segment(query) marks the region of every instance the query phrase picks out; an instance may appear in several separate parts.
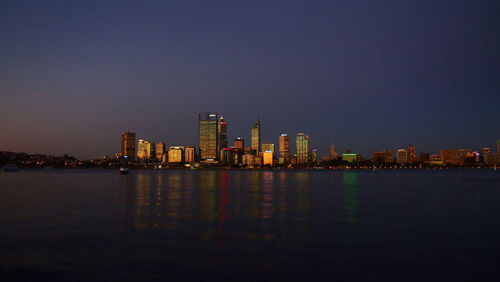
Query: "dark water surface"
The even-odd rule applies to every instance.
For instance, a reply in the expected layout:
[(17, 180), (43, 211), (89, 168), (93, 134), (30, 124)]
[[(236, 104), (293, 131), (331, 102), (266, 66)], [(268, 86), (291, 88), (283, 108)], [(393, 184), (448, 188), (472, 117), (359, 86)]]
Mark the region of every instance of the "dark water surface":
[(17, 173), (0, 172), (0, 281), (138, 281), (223, 280), (243, 281), (300, 280), (332, 281), (337, 280), (441, 280), (500, 281), (500, 172), (489, 170), (433, 170), (341, 171), (133, 171), (127, 176), (119, 176), (115, 170), (22, 170)]

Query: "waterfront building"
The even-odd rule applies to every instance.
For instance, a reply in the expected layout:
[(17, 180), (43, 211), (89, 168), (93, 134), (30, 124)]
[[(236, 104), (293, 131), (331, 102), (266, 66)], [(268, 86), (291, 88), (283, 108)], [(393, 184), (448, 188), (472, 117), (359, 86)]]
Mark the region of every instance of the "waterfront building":
[(332, 143), (330, 147), (329, 158), (327, 159), (332, 160), (336, 160), (338, 158), (338, 154), (335, 151), (334, 144), (332, 140)]
[(184, 162), (184, 147), (182, 146), (170, 146), (169, 150), (168, 151), (168, 162), (171, 163), (180, 163)]
[(260, 133), (260, 124), (261, 126), (260, 118), (254, 125), (251, 129), (251, 147), (257, 157), (259, 155), (260, 141), (261, 134)]
[(311, 150), (311, 161), (312, 163), (316, 163), (317, 159), (317, 148), (316, 150), (315, 148)]
[(309, 147), (310, 141), (309, 136), (304, 134), (305, 133), (298, 133), (296, 137), (296, 141), (297, 159), (297, 164), (307, 164), (309, 161)]
[(218, 123), (218, 152), (220, 153), (223, 148), (228, 148), (227, 135), (227, 122), (225, 122), (223, 117), (221, 116)]
[(290, 137), (286, 134), (281, 134), (279, 137), (279, 163), (282, 164), (289, 164), (290, 162)]
[(155, 158), (160, 161), (161, 161), (163, 156), (165, 153), (165, 144), (161, 142), (159, 142), (155, 144)]
[(253, 167), (255, 163), (255, 156), (250, 153), (245, 153), (242, 157), (242, 165), (250, 167)]
[(135, 160), (135, 133), (126, 131), (122, 133), (121, 144), (121, 156), (126, 159), (131, 160)]
[(457, 150), (440, 150), (440, 153), (441, 161), (446, 164), (456, 164), (457, 162)]
[(422, 152), (420, 154), (420, 161), (423, 162), (429, 161), (429, 157), (430, 155), (426, 153)]
[(237, 137), (234, 141), (233, 143), (234, 147), (243, 151), (244, 151), (244, 139), (240, 138), (242, 137)]
[(139, 160), (143, 160), (152, 159), (154, 156), (154, 148), (155, 150), (154, 143), (153, 143), (147, 140), (140, 139), (138, 142), (137, 149), (137, 157)]
[(218, 128), (218, 124), (217, 113), (207, 112), (199, 113), (199, 157), (201, 162), (205, 162), (216, 163), (218, 159)]
[(373, 153), (373, 163), (393, 163), (393, 152), (390, 150), (385, 150), (383, 151), (377, 151)]
[(233, 151), (234, 148), (223, 148), (221, 151), (221, 160), (223, 164), (232, 164), (234, 160), (234, 154), (236, 153), (234, 149)]
[(193, 146), (187, 146), (185, 147), (184, 156), (184, 161), (187, 163), (191, 163), (195, 162), (195, 147)]
[(352, 163), (358, 161), (358, 154), (352, 153), (345, 153), (341, 155), (342, 161), (346, 161)]
[(397, 163), (400, 164), (404, 164), (408, 162), (408, 160), (409, 152), (403, 149), (398, 149), (397, 152)]
[(270, 151), (273, 155), (274, 153), (274, 144), (273, 144), (269, 142), (262, 142), (261, 147), (262, 152), (266, 152)]
[(292, 155), (290, 162), (292, 165), (296, 165), (297, 163), (297, 157), (295, 154), (293, 157)]
[(416, 150), (415, 146), (412, 145), (408, 145), (407, 150), (408, 148), (407, 155), (407, 162), (412, 163), (416, 162), (417, 161)]
[(273, 164), (273, 152), (271, 151), (263, 151), (263, 165), (268, 165), (272, 166)]

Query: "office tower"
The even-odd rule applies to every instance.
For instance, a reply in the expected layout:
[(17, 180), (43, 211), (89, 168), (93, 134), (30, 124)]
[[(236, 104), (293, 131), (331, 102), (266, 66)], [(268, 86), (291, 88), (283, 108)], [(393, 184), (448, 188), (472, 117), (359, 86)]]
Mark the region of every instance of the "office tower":
[(311, 162), (315, 163), (317, 160), (317, 151), (315, 148), (311, 150)]
[(261, 147), (262, 152), (268, 152), (268, 151), (272, 153), (273, 155), (274, 153), (274, 144), (273, 144), (269, 142), (262, 142)]
[(183, 157), (184, 155), (184, 147), (182, 146), (170, 146), (168, 153), (168, 162), (171, 163), (180, 163), (184, 161)]
[(282, 164), (289, 164), (290, 162), (290, 137), (286, 134), (281, 134), (279, 137), (279, 163)]
[(137, 158), (141, 160), (143, 160), (150, 159), (154, 157), (154, 149), (155, 151), (154, 143), (151, 142), (147, 140), (140, 139), (138, 142), (137, 151)]
[(408, 158), (409, 152), (403, 149), (398, 149), (397, 152), (397, 163), (400, 164), (404, 164), (408, 162)]
[(218, 139), (217, 141), (218, 133), (218, 124), (217, 113), (211, 113), (206, 112), (202, 113), (199, 113), (199, 157), (201, 162), (217, 162), (218, 150)]
[(330, 147), (329, 158), (331, 160), (336, 160), (338, 156), (338, 155), (335, 151), (334, 144), (332, 140), (332, 143)]
[(255, 155), (259, 155), (260, 143), (260, 123), (261, 125), (260, 118), (251, 129), (251, 149), (254, 150), (255, 154)]
[(165, 144), (161, 142), (157, 142), (155, 146), (155, 156), (157, 160), (162, 160), (162, 158), (165, 153)]
[(127, 132), (122, 133), (121, 144), (121, 154), (123, 158), (130, 160), (135, 160), (135, 133), (126, 131)]
[(227, 135), (227, 123), (223, 120), (225, 119), (221, 116), (218, 123), (218, 152), (220, 153), (223, 148), (228, 148)]
[(297, 164), (305, 164), (309, 162), (309, 136), (304, 134), (305, 133), (298, 133), (296, 137), (297, 160)]
[(193, 146), (186, 146), (185, 148), (184, 157), (184, 161), (187, 163), (193, 163), (195, 160), (195, 147)]
[(240, 138), (242, 137), (237, 137), (234, 141), (233, 145), (234, 145), (235, 148), (240, 150), (243, 151), (244, 151), (244, 139)]
[(409, 163), (413, 163), (417, 161), (416, 154), (416, 148), (412, 145), (408, 145), (407, 150), (408, 148), (407, 155), (407, 160)]

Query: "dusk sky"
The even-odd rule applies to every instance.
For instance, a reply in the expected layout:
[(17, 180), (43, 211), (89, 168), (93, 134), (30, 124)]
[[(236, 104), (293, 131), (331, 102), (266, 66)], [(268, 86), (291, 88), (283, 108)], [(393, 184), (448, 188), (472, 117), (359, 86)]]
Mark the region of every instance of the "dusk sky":
[(370, 158), (374, 150), (397, 149), (414, 143), (418, 152), (438, 153), (439, 149), (491, 147), (496, 152), (495, 145), (500, 136), (500, 1), (157, 1), (0, 1), (0, 151), (22, 151), (30, 153), (59, 154), (67, 153), (80, 158), (96, 158), (119, 152), (121, 132), (128, 129), (136, 133), (137, 137), (171, 145), (197, 145), (197, 120), (199, 111), (219, 111), (228, 123), (228, 140), (241, 136), (249, 146), (250, 128), (259, 117), (262, 121), (262, 141), (278, 144), (278, 134), (287, 133), (293, 137), (299, 132), (307, 133), (320, 154), (326, 154), (333, 139), (338, 153), (349, 149)]

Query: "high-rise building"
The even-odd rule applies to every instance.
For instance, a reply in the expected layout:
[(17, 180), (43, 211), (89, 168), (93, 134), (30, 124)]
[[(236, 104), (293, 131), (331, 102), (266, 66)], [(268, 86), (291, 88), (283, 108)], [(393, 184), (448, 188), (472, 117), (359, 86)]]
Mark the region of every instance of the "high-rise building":
[(243, 151), (244, 151), (244, 139), (240, 138), (242, 137), (237, 137), (234, 141), (233, 145), (234, 145), (235, 148), (240, 150)]
[(184, 161), (184, 147), (182, 146), (170, 146), (168, 153), (168, 162), (171, 163), (180, 163)]
[(317, 148), (316, 150), (315, 148), (311, 150), (311, 162), (314, 163), (317, 161)]
[(272, 151), (263, 151), (263, 165), (267, 165), (272, 166), (273, 164), (273, 155)]
[(137, 158), (141, 160), (151, 159), (155, 157), (155, 148), (154, 143), (151, 142), (147, 140), (140, 139), (139, 141), (138, 139), (137, 154)]
[(187, 163), (191, 163), (195, 162), (195, 147), (193, 146), (186, 146), (185, 148), (184, 157), (184, 161)]
[(260, 118), (254, 125), (251, 129), (251, 147), (254, 151), (256, 155), (259, 155), (260, 143), (260, 124), (261, 126)]
[(279, 138), (279, 163), (282, 164), (289, 164), (290, 162), (290, 137), (286, 134), (281, 134)]
[(412, 145), (408, 145), (407, 150), (408, 148), (407, 155), (407, 160), (409, 163), (413, 163), (417, 161), (416, 150), (416, 148)]
[(400, 164), (404, 164), (408, 162), (408, 158), (409, 152), (403, 149), (398, 149), (397, 152), (397, 163)]
[(274, 144), (273, 144), (269, 142), (262, 142), (261, 146), (262, 152), (272, 152), (270, 153), (274, 154)]
[(127, 132), (122, 133), (121, 144), (121, 154), (123, 158), (131, 160), (135, 160), (135, 133), (126, 131)]
[(159, 142), (155, 144), (155, 156), (157, 160), (162, 160), (162, 158), (165, 153), (165, 144), (161, 142)]
[(228, 148), (227, 135), (227, 122), (225, 122), (223, 117), (221, 116), (218, 123), (218, 149), (219, 155), (223, 148)]
[(329, 158), (331, 160), (335, 160), (338, 158), (338, 154), (335, 151), (334, 144), (332, 140), (332, 143), (330, 147)]
[(304, 134), (305, 133), (298, 133), (296, 137), (297, 160), (297, 164), (305, 164), (309, 162), (309, 136)]
[(199, 157), (201, 162), (216, 162), (218, 158), (218, 124), (217, 113), (212, 113), (206, 112), (204, 113), (199, 113)]

